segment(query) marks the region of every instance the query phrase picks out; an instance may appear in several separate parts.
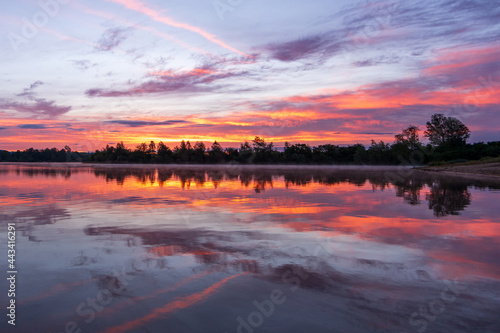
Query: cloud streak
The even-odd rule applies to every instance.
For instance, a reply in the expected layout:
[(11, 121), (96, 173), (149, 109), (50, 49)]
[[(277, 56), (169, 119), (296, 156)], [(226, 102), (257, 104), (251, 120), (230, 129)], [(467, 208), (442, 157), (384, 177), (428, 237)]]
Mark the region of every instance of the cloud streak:
[(107, 0), (115, 3), (120, 4), (131, 10), (136, 11), (148, 16), (154, 20), (170, 26), (190, 31), (199, 35), (203, 37), (211, 42), (224, 48), (231, 51), (246, 57), (253, 57), (228, 45), (219, 39), (215, 36), (200, 28), (181, 22), (175, 20), (169, 17), (163, 15), (157, 11), (149, 7), (141, 1), (137, 0)]
[(23, 129), (45, 129), (47, 128), (46, 125), (42, 124), (21, 124), (16, 127)]
[(43, 82), (38, 80), (33, 83), (27, 88), (24, 89), (22, 93), (15, 95), (21, 97), (26, 97), (30, 99), (33, 99), (35, 95), (35, 94), (34, 90), (39, 86), (43, 85), (45, 83)]

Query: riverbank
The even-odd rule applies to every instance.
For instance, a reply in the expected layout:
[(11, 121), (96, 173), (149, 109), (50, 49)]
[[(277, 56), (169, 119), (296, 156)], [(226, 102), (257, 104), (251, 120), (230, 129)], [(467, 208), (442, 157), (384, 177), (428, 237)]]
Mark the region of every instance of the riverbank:
[(497, 159), (493, 159), (482, 161), (471, 161), (462, 163), (441, 165), (437, 166), (433, 166), (418, 168), (419, 171), (434, 172), (445, 174), (453, 175), (472, 176), (482, 178), (491, 178), (500, 179), (500, 158), (495, 158)]

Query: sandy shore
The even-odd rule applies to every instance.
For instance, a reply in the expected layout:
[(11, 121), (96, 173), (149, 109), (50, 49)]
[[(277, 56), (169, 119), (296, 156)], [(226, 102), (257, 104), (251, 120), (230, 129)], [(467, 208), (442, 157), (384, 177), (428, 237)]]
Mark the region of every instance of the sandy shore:
[(418, 168), (418, 170), (422, 171), (431, 172), (437, 172), (443, 174), (456, 175), (469, 176), (477, 178), (489, 178), (500, 179), (500, 162), (496, 162), (494, 163), (479, 163), (448, 165)]

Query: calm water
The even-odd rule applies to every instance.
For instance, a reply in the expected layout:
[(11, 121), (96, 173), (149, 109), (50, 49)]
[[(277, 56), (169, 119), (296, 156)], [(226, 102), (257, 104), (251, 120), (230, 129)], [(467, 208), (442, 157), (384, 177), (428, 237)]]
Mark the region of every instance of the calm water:
[(208, 168), (52, 166), (0, 165), (0, 225), (1, 229), (0, 270), (7, 276), (7, 223), (15, 223), (17, 231), (16, 327), (7, 326), (6, 310), (8, 285), (4, 277), (1, 282), (2, 332), (245, 332), (500, 332), (500, 183), (436, 176), (407, 170), (279, 168), (250, 169), (234, 167)]

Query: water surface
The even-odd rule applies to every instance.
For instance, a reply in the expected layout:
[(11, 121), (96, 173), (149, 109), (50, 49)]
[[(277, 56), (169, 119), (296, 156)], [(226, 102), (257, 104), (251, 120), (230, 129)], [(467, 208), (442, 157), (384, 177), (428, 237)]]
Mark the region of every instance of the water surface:
[[(17, 318), (15, 328), (7, 326), (4, 313), (1, 327), (13, 332), (275, 332), (498, 332), (500, 328), (500, 182), (446, 177), (404, 169), (369, 168), (197, 167), (147, 166), (137, 167), (48, 165), (0, 165), (0, 225), (2, 233), (0, 269), (7, 272), (7, 223), (15, 223), (17, 231)], [(5, 310), (8, 285), (2, 278), (1, 305)]]

